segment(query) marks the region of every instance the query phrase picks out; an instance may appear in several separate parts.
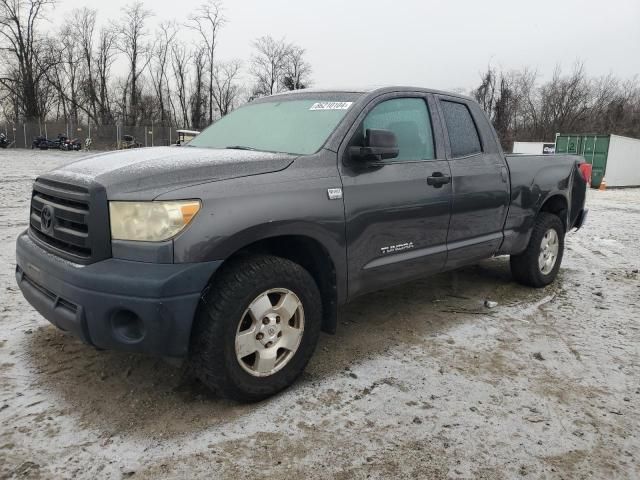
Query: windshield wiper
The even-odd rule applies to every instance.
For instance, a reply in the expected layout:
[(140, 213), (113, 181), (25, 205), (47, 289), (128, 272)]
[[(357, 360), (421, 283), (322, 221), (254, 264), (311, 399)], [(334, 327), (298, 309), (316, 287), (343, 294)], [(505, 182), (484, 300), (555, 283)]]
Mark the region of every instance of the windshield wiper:
[(259, 151), (255, 148), (249, 147), (246, 146), (237, 145), (233, 146), (228, 146), (224, 148), (229, 149), (244, 150), (255, 151)]

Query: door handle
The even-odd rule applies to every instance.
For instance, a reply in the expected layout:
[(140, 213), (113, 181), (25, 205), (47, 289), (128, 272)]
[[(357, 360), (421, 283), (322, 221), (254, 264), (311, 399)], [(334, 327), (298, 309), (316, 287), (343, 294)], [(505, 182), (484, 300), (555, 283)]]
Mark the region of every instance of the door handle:
[(508, 173), (507, 168), (503, 166), (502, 168), (501, 166), (501, 178), (504, 183), (507, 183), (508, 179)]
[(442, 172), (434, 172), (432, 175), (427, 177), (427, 184), (436, 188), (441, 188), (442, 186), (451, 182), (451, 177), (443, 174)]

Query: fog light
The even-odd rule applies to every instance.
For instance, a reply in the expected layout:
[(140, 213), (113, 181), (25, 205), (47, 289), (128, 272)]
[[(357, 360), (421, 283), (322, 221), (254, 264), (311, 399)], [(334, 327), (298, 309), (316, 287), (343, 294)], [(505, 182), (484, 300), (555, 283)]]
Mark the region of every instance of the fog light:
[(136, 343), (142, 341), (145, 335), (145, 330), (143, 322), (137, 314), (128, 310), (119, 310), (112, 315), (111, 320), (111, 327), (115, 336), (122, 341), (129, 343)]

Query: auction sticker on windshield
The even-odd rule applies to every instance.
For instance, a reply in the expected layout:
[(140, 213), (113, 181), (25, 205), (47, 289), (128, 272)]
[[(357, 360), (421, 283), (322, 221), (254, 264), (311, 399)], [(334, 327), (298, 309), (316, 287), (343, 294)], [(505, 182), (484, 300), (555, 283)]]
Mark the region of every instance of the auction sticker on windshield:
[(317, 102), (312, 105), (309, 110), (347, 110), (351, 106), (353, 102)]

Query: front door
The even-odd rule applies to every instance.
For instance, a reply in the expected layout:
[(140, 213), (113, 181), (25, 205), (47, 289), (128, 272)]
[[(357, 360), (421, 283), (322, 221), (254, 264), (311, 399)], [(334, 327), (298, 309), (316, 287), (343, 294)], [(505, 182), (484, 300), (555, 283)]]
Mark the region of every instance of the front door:
[(366, 129), (381, 129), (393, 131), (398, 141), (399, 153), (397, 158), (387, 160), (375, 166), (350, 161), (346, 150), (341, 167), (345, 204), (349, 291), (351, 297), (424, 275), (442, 270), (446, 259), (446, 240), (450, 214), (451, 189), (449, 164), (445, 159), (439, 124), (434, 127), (428, 96), (418, 94), (414, 96), (390, 94), (372, 102), (365, 110), (349, 135), (349, 145), (362, 146)]

